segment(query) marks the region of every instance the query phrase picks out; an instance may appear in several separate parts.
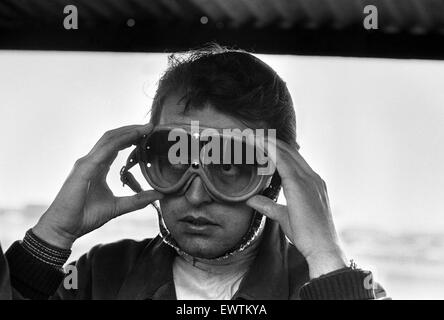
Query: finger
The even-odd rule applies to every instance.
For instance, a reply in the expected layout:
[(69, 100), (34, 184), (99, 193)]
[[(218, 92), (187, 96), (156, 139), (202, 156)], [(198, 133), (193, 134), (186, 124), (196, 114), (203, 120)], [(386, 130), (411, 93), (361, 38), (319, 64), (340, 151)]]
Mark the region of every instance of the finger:
[(99, 140), (100, 142), (104, 142), (105, 143), (112, 139), (128, 132), (134, 131), (136, 129), (146, 127), (152, 127), (152, 123), (147, 123), (145, 124), (137, 124), (133, 125), (125, 126), (107, 131), (103, 135)]
[(286, 206), (278, 204), (269, 198), (261, 195), (256, 195), (247, 200), (246, 203), (247, 205), (268, 217), (273, 220), (281, 222), (286, 218), (285, 215)]
[(295, 164), (296, 161), (292, 158), (291, 154), (276, 140), (272, 140), (268, 139), (263, 147), (266, 151), (268, 158), (272, 161), (281, 177), (282, 181), (291, 179), (296, 175), (303, 175), (303, 173)]
[(158, 191), (152, 190), (147, 191), (143, 191), (133, 196), (119, 197), (116, 198), (116, 204), (115, 217), (119, 216), (123, 214), (141, 209), (147, 206), (154, 201), (162, 199), (164, 195)]
[(275, 165), (284, 183), (284, 180), (294, 180), (293, 178), (295, 174), (300, 178), (305, 179), (308, 177), (313, 177), (317, 175), (302, 157), (298, 151), (296, 147), (293, 147), (284, 142), (280, 140), (267, 140), (267, 145), (266, 147), (268, 152), (267, 154)]
[(139, 140), (140, 137), (144, 135), (144, 133), (137, 132), (137, 130), (132, 130), (134, 131), (124, 133), (120, 136), (116, 137), (106, 145), (105, 145), (92, 156), (91, 160), (96, 166), (94, 170), (96, 173), (96, 177), (99, 177), (104, 180), (109, 172), (111, 164), (113, 163), (117, 156), (120, 150), (130, 147), (134, 142)]
[(121, 130), (119, 135), (108, 133), (107, 143), (97, 143), (96, 145), (87, 156), (83, 157), (80, 163), (82, 164), (81, 169), (84, 175), (88, 177), (100, 171), (102, 175), (107, 173), (111, 164), (115, 159), (119, 151), (129, 147), (145, 135), (150, 133), (152, 129), (152, 124), (148, 124), (143, 126), (137, 126), (130, 128), (127, 127), (123, 130)]
[(112, 139), (114, 136), (119, 135), (128, 131), (134, 130), (136, 128), (140, 126), (141, 125), (132, 125), (128, 126), (125, 126), (111, 130), (108, 131), (103, 134), (100, 138), (94, 145), (92, 149), (90, 150), (88, 154), (91, 154), (95, 152), (108, 143), (110, 139)]
[(97, 158), (101, 160), (106, 159), (108, 155), (112, 155), (117, 154), (117, 152), (124, 149), (129, 147), (134, 144), (137, 144), (143, 136), (149, 134), (152, 129), (152, 124), (147, 125), (138, 127), (132, 130), (124, 132), (118, 135), (113, 136), (108, 142), (108, 143), (101, 148), (96, 154)]
[(113, 150), (118, 151), (125, 148), (130, 146), (132, 144), (137, 143), (142, 136), (151, 132), (153, 125), (149, 123), (145, 125), (139, 125), (127, 126), (112, 130), (105, 133), (102, 137), (96, 144), (89, 153), (89, 155), (93, 156), (101, 155), (101, 152), (105, 150), (111, 151)]
[(90, 158), (96, 165), (100, 165), (105, 167), (105, 171), (107, 171), (112, 163), (115, 159), (120, 151), (127, 148), (131, 146), (143, 136), (143, 133), (136, 131), (125, 133), (117, 137), (110, 141), (100, 149), (95, 152)]
[(307, 173), (313, 175), (317, 174), (316, 173), (302, 156), (296, 147), (293, 147), (283, 141), (278, 140), (280, 141), (277, 141), (278, 146), (281, 150), (285, 150), (285, 152), (292, 156), (292, 157), (303, 170)]

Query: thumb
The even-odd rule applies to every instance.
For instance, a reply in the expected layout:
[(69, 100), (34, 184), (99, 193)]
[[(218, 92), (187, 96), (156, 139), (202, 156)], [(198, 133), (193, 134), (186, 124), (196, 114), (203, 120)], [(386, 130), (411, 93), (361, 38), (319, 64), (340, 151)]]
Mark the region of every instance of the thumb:
[(265, 196), (260, 195), (256, 195), (247, 200), (246, 203), (249, 206), (261, 213), (273, 220), (280, 222), (281, 220), (285, 218), (284, 211), (286, 208), (286, 206), (278, 204), (269, 198)]
[(164, 195), (157, 191), (153, 190), (144, 191), (140, 192), (133, 196), (117, 197), (116, 202), (116, 216), (120, 216), (120, 215), (141, 209), (147, 206), (151, 203), (157, 200), (162, 199)]

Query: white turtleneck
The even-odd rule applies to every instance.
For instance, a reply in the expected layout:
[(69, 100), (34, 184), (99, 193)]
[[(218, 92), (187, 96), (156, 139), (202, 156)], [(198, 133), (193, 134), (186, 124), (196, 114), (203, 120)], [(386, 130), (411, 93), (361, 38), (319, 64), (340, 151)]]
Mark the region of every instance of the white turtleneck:
[(237, 291), (244, 276), (247, 272), (256, 256), (261, 237), (260, 235), (246, 248), (242, 251), (222, 260), (210, 260), (195, 258), (185, 255), (178, 255), (175, 259), (173, 265), (173, 274), (177, 300), (230, 300)]

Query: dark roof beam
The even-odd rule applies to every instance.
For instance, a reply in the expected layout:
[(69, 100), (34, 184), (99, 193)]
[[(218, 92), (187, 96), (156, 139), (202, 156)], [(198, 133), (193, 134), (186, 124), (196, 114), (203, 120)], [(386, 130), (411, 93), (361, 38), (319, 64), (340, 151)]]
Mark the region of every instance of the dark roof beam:
[(308, 17), (308, 18), (304, 26), (309, 29), (314, 29), (330, 25), (332, 18), (330, 13), (330, 9), (326, 7), (323, 0), (299, 0), (301, 5)]
[(200, 0), (188, 0), (192, 3), (198, 8), (200, 8), (205, 15), (211, 20), (216, 22), (223, 22), (227, 20), (228, 18), (224, 11), (220, 10), (220, 8), (217, 4), (216, 1)]
[(364, 18), (362, 5), (358, 1), (340, 0), (325, 0), (327, 5), (328, 5), (333, 16), (332, 28), (337, 29), (342, 29), (349, 26), (358, 24), (362, 24), (363, 18)]
[(243, 2), (250, 11), (255, 20), (254, 26), (258, 28), (262, 28), (268, 26), (272, 24), (281, 17), (279, 13), (276, 9), (272, 4), (274, 1), (264, 0), (243, 0)]
[(247, 23), (251, 22), (252, 18), (253, 18), (251, 14), (246, 6), (242, 0), (213, 0), (229, 19), (227, 22), (230, 27), (237, 28)]

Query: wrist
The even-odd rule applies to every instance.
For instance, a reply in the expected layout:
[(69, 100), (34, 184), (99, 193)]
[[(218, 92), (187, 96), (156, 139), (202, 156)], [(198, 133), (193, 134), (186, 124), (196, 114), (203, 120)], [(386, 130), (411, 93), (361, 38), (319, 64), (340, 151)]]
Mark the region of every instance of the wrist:
[(73, 244), (76, 239), (67, 233), (50, 226), (49, 225), (39, 221), (32, 229), (32, 231), (37, 237), (51, 245), (57, 247), (61, 249), (71, 249)]
[(48, 243), (40, 238), (39, 238), (31, 229), (27, 231), (23, 240), (21, 243), (22, 247), (35, 258), (43, 262), (48, 265), (60, 270), (68, 259), (71, 253), (71, 249), (62, 249)]
[(344, 268), (348, 266), (347, 261), (345, 255), (341, 249), (338, 248), (333, 250), (323, 251), (316, 252), (307, 256), (306, 257), (309, 269), (309, 273), (310, 279), (314, 279), (319, 277), (325, 274)]

